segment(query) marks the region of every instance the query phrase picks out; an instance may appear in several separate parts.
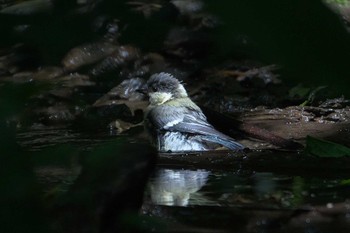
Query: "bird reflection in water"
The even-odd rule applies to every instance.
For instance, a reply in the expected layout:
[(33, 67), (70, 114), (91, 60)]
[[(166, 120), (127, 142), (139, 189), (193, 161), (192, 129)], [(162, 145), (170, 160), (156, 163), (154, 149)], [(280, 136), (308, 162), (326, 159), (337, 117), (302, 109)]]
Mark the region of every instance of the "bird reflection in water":
[(153, 179), (150, 180), (150, 193), (153, 204), (175, 206), (187, 206), (192, 195), (202, 188), (206, 183), (210, 172), (205, 170), (187, 170), (165, 169), (159, 169), (156, 173)]

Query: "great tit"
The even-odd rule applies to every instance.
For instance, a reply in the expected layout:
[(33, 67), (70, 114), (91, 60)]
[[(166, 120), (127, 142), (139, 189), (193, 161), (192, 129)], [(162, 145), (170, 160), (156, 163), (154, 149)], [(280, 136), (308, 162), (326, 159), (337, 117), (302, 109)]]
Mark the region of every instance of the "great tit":
[(151, 136), (153, 142), (160, 152), (173, 152), (196, 151), (206, 151), (218, 148), (220, 145), (235, 151), (244, 149), (244, 146), (234, 141), (234, 139), (216, 130), (207, 120), (201, 109), (190, 99), (183, 85), (174, 77), (171, 74), (162, 72), (154, 74), (148, 80), (144, 89), (148, 95), (150, 104), (147, 108), (145, 115), (145, 127)]

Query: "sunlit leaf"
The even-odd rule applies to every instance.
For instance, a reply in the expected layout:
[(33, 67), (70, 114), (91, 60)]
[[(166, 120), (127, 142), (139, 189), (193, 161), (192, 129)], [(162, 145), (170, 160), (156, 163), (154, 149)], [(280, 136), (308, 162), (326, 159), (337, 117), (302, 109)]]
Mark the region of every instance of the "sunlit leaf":
[(343, 180), (339, 183), (342, 185), (346, 186), (350, 185), (350, 179), (345, 179), (347, 180)]
[(341, 157), (350, 156), (350, 148), (344, 146), (339, 144), (324, 140), (315, 138), (310, 136), (308, 136), (306, 142), (306, 151), (310, 154), (318, 157), (333, 158), (337, 158)]
[(290, 98), (298, 97), (301, 98), (306, 97), (309, 92), (310, 92), (310, 88), (306, 87), (302, 86), (304, 85), (299, 84), (298, 85), (294, 87), (289, 90), (289, 94), (288, 92)]
[(328, 86), (320, 86), (316, 88), (309, 93), (307, 100), (303, 102), (300, 106), (306, 106), (307, 104), (311, 104), (314, 100), (316, 96), (319, 92), (327, 87)]

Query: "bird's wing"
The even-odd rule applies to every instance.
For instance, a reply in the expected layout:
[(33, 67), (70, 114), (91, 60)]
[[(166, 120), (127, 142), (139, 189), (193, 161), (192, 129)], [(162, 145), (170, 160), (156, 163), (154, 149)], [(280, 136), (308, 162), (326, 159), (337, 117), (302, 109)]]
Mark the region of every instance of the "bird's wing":
[(181, 106), (163, 105), (155, 108), (151, 110), (148, 114), (148, 120), (156, 129), (161, 130), (169, 130), (180, 123), (185, 123), (202, 125), (211, 128), (213, 127), (207, 122), (205, 115), (202, 112), (196, 105), (192, 106)]
[(213, 126), (208, 123), (205, 116), (200, 109), (196, 106), (183, 106), (179, 107), (171, 106), (165, 106), (163, 105), (156, 110), (158, 111), (151, 111), (149, 119), (150, 119), (152, 124), (159, 130), (164, 130), (185, 133), (198, 135), (202, 135), (202, 139), (206, 141), (217, 143), (222, 145), (233, 150), (243, 149), (242, 145), (236, 142), (230, 137), (220, 132), (213, 128)]
[(232, 150), (240, 150), (244, 148), (244, 146), (234, 141), (234, 139), (220, 132), (215, 129), (210, 125), (203, 125), (195, 123), (187, 122), (181, 122), (169, 128), (168, 130), (186, 133), (201, 135), (201, 139), (205, 141), (216, 143), (224, 146)]

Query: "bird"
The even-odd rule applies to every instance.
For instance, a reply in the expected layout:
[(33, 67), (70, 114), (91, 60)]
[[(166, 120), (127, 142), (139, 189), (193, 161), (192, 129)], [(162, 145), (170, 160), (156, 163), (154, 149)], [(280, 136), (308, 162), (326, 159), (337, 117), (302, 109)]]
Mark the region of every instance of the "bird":
[(230, 150), (237, 151), (243, 150), (244, 146), (237, 142), (232, 138), (218, 131), (208, 122), (206, 117), (200, 108), (190, 99), (184, 86), (180, 81), (171, 74), (164, 72), (152, 74), (142, 89), (149, 96), (149, 104), (145, 112), (144, 123), (146, 130), (151, 137), (151, 140), (159, 152), (176, 152), (199, 151), (205, 151), (214, 150), (222, 146)]

